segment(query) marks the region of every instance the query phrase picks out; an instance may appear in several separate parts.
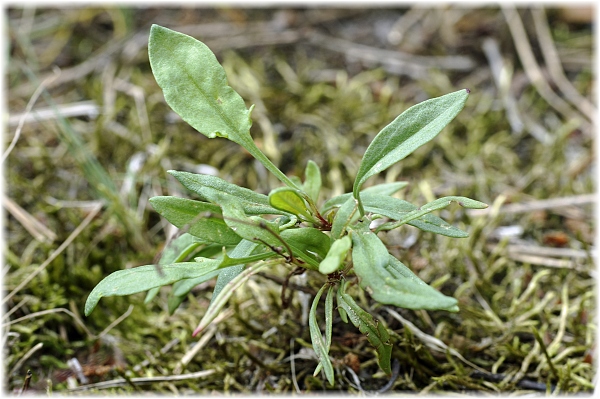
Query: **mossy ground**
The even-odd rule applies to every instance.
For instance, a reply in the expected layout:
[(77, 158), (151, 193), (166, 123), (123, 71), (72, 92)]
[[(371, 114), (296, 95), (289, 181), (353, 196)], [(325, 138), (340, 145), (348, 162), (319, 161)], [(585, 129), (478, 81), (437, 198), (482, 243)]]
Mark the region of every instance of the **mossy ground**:
[[(28, 369), (32, 374), (28, 392), (90, 393), (68, 387), (69, 359), (78, 357), (91, 383), (125, 378), (127, 382), (90, 391), (112, 394), (146, 391), (169, 394), (249, 393), (342, 392), (375, 391), (385, 387), (390, 392), (510, 394), (545, 393), (592, 393), (595, 370), (596, 302), (595, 266), (590, 253), (595, 234), (592, 205), (585, 195), (595, 192), (592, 129), (582, 107), (569, 105), (568, 112), (552, 97), (544, 97), (528, 80), (528, 66), (517, 56), (512, 33), (506, 22), (511, 9), (482, 8), (368, 9), (243, 9), (223, 6), (217, 9), (175, 8), (7, 8), (9, 41), (6, 85), (9, 119), (5, 145), (12, 141), (19, 115), (43, 80), (57, 108), (79, 105), (79, 112), (61, 122), (43, 94), (33, 108), (50, 107), (49, 116), (26, 122), (14, 149), (5, 162), (5, 196), (24, 210), (19, 220), (14, 206), (6, 206), (3, 337), (5, 390), (11, 394), (22, 388)], [(393, 381), (378, 368), (374, 350), (356, 328), (335, 320), (331, 353), (337, 374), (335, 387), (329, 388), (321, 375), (312, 376), (317, 363), (310, 349), (305, 300), (324, 280), (315, 274), (291, 278), (291, 288), (296, 290), (290, 308), (281, 309), (281, 283), (289, 270), (270, 270), (256, 277), (234, 296), (223, 319), (205, 335), (204, 345), (182, 368), (181, 361), (199, 340), (190, 336), (207, 307), (213, 282), (198, 287), (171, 317), (166, 308), (167, 287), (151, 304), (143, 305), (144, 295), (104, 298), (90, 317), (82, 317), (84, 300), (99, 280), (116, 270), (151, 263), (172, 231), (148, 204), (148, 198), (157, 195), (191, 196), (164, 172), (169, 169), (197, 172), (218, 170), (220, 178), (265, 193), (279, 184), (238, 145), (220, 139), (210, 140), (196, 132), (169, 110), (151, 73), (147, 53), (147, 34), (152, 22), (194, 35), (214, 50), (227, 72), (231, 84), (249, 104), (256, 104), (252, 134), (264, 152), (288, 175), (301, 176), (309, 158), (321, 166), (325, 187), (322, 198), (350, 190), (363, 152), (376, 133), (411, 104), (467, 87), (472, 91), (466, 107), (436, 139), (369, 183), (404, 180), (411, 183), (401, 194), (412, 203), (425, 203), (439, 196), (462, 195), (491, 204), (489, 213), (470, 213), (453, 206), (440, 215), (471, 233), (468, 239), (451, 239), (424, 233), (409, 227), (383, 237), (396, 254), (425, 281), (460, 300), (460, 313), (411, 311), (376, 305), (367, 294), (359, 295), (360, 304), (392, 329), (397, 375)], [(590, 98), (595, 80), (592, 68), (593, 39), (590, 21), (578, 20), (557, 8), (543, 14), (568, 81), (582, 96)], [(521, 8), (519, 12), (551, 91), (560, 92), (549, 74), (534, 12)], [(489, 56), (482, 48), (485, 37), (495, 40), (505, 63), (500, 88), (495, 84)], [(386, 48), (411, 54), (402, 62), (374, 50)], [(83, 221), (73, 240), (48, 265), (43, 265)], [(515, 123), (504, 93), (512, 94), (522, 130)], [(178, 380), (172, 377), (206, 370), (206, 374)], [(430, 68), (422, 57), (456, 57), (436, 60)], [(539, 201), (564, 197), (557, 207)], [(419, 331), (409, 328), (395, 315), (411, 322)], [(104, 201), (100, 211), (93, 207), (97, 200)]]

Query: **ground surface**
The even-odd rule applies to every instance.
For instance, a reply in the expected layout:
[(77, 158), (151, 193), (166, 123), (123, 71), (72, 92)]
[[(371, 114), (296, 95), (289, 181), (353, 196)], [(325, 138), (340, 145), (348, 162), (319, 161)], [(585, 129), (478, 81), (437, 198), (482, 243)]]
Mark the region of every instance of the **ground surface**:
[[(315, 9), (71, 8), (58, 9), (14, 8), (7, 10), (10, 54), (6, 81), (9, 117), (5, 148), (17, 142), (4, 162), (6, 208), (3, 337), (5, 391), (18, 392), (27, 380), (29, 392), (118, 393), (145, 391), (165, 393), (262, 393), (390, 391), (432, 393), (591, 393), (593, 386), (596, 324), (594, 264), (590, 253), (596, 230), (592, 213), (595, 165), (592, 147), (593, 43), (590, 9), (442, 8)], [(322, 198), (350, 190), (363, 151), (377, 132), (410, 105), (463, 88), (472, 90), (466, 107), (436, 139), (369, 183), (406, 180), (411, 184), (400, 195), (416, 204), (447, 195), (464, 195), (492, 205), (484, 212), (468, 212), (453, 206), (440, 214), (471, 234), (468, 239), (451, 239), (406, 228), (384, 238), (398, 256), (426, 282), (459, 300), (460, 313), (413, 311), (378, 305), (364, 294), (359, 301), (393, 331), (395, 374), (391, 379), (378, 369), (373, 349), (355, 327), (335, 320), (331, 353), (336, 371), (336, 386), (328, 387), (321, 374), (312, 377), (317, 363), (311, 348), (301, 288), (311, 297), (323, 279), (313, 274), (292, 278), (293, 302), (282, 310), (280, 292), (287, 270), (270, 270), (252, 280), (232, 298), (223, 317), (199, 339), (190, 336), (207, 307), (213, 281), (198, 287), (172, 316), (167, 312), (167, 287), (147, 306), (142, 295), (104, 298), (90, 317), (82, 317), (84, 300), (99, 280), (116, 270), (151, 263), (174, 230), (152, 210), (147, 198), (158, 195), (191, 196), (164, 172), (173, 169), (215, 174), (228, 181), (266, 193), (279, 184), (235, 144), (199, 135), (169, 109), (151, 73), (147, 53), (148, 29), (154, 23), (187, 33), (205, 42), (224, 64), (230, 83), (255, 110), (252, 133), (261, 148), (286, 174), (301, 176), (309, 158), (321, 165), (325, 189)], [(77, 357), (89, 386), (69, 365)], [(57, 109), (71, 114), (59, 119)]]

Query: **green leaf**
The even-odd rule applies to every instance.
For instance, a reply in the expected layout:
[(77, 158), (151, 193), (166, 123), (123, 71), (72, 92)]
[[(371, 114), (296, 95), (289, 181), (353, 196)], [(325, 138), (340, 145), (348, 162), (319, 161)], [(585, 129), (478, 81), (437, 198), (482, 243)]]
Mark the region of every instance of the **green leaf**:
[(349, 236), (345, 236), (340, 239), (335, 240), (331, 246), (329, 251), (324, 259), (320, 262), (319, 267), (319, 272), (326, 275), (334, 272), (339, 269), (346, 257), (347, 253), (351, 246), (351, 240)]
[(308, 221), (315, 222), (314, 218), (308, 210), (305, 202), (297, 190), (287, 187), (281, 187), (271, 191), (268, 198), (271, 206), (279, 210), (296, 215), (303, 220)]
[(378, 355), (378, 361), (379, 365), (384, 372), (389, 375), (391, 374), (391, 361), (392, 345), (389, 339), (389, 334), (386, 328), (368, 313), (358, 306), (351, 296), (345, 293), (345, 280), (342, 280), (338, 289), (337, 294), (338, 307), (342, 309), (353, 324), (366, 336), (369, 341), (375, 348)]
[(303, 185), (303, 189), (312, 200), (317, 203), (322, 184), (321, 172), (319, 167), (313, 160), (309, 160), (306, 166), (305, 173), (305, 180)]
[(239, 186), (235, 185), (215, 176), (191, 173), (179, 171), (169, 170), (168, 173), (175, 177), (184, 187), (200, 196), (203, 200), (212, 202), (221, 205), (217, 200), (221, 194), (227, 194), (236, 198), (243, 208), (245, 213), (253, 215), (268, 214), (287, 214), (276, 209), (269, 205), (269, 199), (267, 196)]
[(331, 228), (331, 234), (330, 236), (332, 241), (341, 238), (344, 234), (349, 225), (359, 217), (356, 211), (357, 209), (357, 203), (355, 199), (351, 196), (349, 196), (346, 201), (337, 211), (334, 217)]
[(148, 48), (150, 64), (156, 81), (163, 91), (167, 104), (189, 124), (195, 129), (210, 138), (221, 137), (226, 138), (242, 146), (285, 184), (291, 187), (299, 188), (284, 175), (256, 146), (250, 134), (250, 128), (252, 123), (250, 115), (252, 107), (248, 110), (241, 96), (228, 85), (225, 71), (209, 48), (201, 42), (187, 35), (156, 25), (151, 26)]
[[(381, 196), (389, 196), (408, 185), (408, 182), (393, 182), (391, 183), (386, 183), (380, 184), (366, 188), (361, 193), (361, 198), (366, 195)], [(332, 209), (336, 207), (342, 206), (348, 199), (353, 196), (352, 193), (347, 193), (334, 197), (326, 201), (323, 205), (321, 211), (323, 214)]]
[(333, 311), (333, 285), (330, 285), (327, 295), (325, 303), (325, 319), (326, 323), (325, 328), (325, 345), (328, 353), (331, 347), (332, 337)]
[(289, 229), (280, 232), (281, 238), (287, 242), (292, 248), (295, 254), (301, 256), (310, 255), (311, 258), (318, 262), (325, 258), (330, 249), (330, 237), (316, 228), (308, 227), (304, 227), (302, 228)]
[(360, 213), (364, 214), (359, 193), (362, 186), (368, 178), (381, 172), (404, 158), (418, 148), (432, 139), (462, 110), (468, 97), (469, 92), (466, 88), (443, 96), (425, 101), (415, 105), (406, 110), (380, 132), (372, 141), (366, 151), (356, 176), (353, 189), (353, 195), (359, 202)]
[[(322, 367), (326, 377), (331, 386), (334, 384), (334, 378), (333, 367), (329, 358), (329, 348), (324, 340), (317, 321), (316, 314), (318, 303), (323, 293), (328, 286), (326, 283), (317, 293), (313, 301), (309, 314), (309, 327), (313, 348), (320, 362), (321, 367), (317, 367), (314, 374), (316, 375)], [(330, 295), (328, 292), (328, 298)], [(331, 287), (329, 287), (331, 292)]]
[(370, 231), (366, 223), (357, 223), (353, 228), (351, 235), (353, 246), (352, 254), (355, 274), (360, 278), (360, 286), (364, 289), (368, 288), (371, 295), (375, 300), (383, 304), (387, 304), (410, 309), (445, 310), (453, 312), (458, 311), (457, 300), (442, 294), (422, 281), (403, 264), (387, 252), (386, 247), (376, 235)]
[(487, 208), (489, 206), (484, 203), (464, 197), (452, 196), (437, 199), (427, 204), (408, 213), (399, 221), (391, 223), (385, 223), (379, 227), (377, 231), (393, 229), (419, 218), (431, 212), (447, 207), (450, 203), (455, 202), (466, 208), (479, 209)]
[[(229, 228), (221, 216), (221, 210), (218, 206), (208, 203), (181, 198), (168, 196), (153, 197), (149, 200), (154, 209), (174, 225), (179, 228), (188, 228), (187, 232), (193, 236), (197, 237), (203, 243), (218, 243), (222, 245), (235, 245), (242, 239), (233, 230)], [(210, 217), (211, 214), (219, 217)]]
[[(360, 194), (363, 201), (365, 211), (385, 216), (392, 219), (397, 220), (403, 219), (408, 213), (417, 209), (417, 206), (403, 200), (397, 198), (386, 196), (377, 196), (365, 195), (364, 192)], [(468, 237), (468, 233), (461, 230), (453, 226), (437, 216), (430, 214), (426, 214), (407, 223), (422, 230), (456, 238), (463, 238)]]
[(208, 260), (202, 263), (194, 262), (184, 262), (161, 266), (163, 277), (158, 273), (156, 265), (147, 265), (114, 272), (105, 278), (92, 290), (85, 303), (84, 312), (86, 316), (90, 314), (102, 297), (131, 295), (140, 292), (149, 290), (153, 288), (171, 284), (182, 279), (195, 278), (211, 272), (218, 268), (220, 260)]

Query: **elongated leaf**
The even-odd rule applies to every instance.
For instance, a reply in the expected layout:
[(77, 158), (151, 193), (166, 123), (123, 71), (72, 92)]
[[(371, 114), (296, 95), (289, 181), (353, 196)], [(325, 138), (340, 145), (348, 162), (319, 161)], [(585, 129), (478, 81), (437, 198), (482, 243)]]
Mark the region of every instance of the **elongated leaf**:
[(309, 160), (306, 166), (305, 173), (305, 180), (303, 186), (304, 190), (315, 203), (317, 203), (322, 184), (321, 172), (319, 167), (313, 160)]
[(330, 237), (316, 228), (307, 227), (284, 230), (279, 235), (294, 249), (296, 249), (303, 254), (309, 254), (314, 260), (319, 262), (326, 257), (330, 249)]
[(385, 230), (391, 230), (421, 217), (429, 213), (446, 207), (453, 202), (456, 202), (460, 205), (466, 208), (480, 209), (487, 208), (487, 204), (464, 197), (452, 196), (437, 199), (423, 206), (408, 213), (400, 220), (396, 222), (383, 224), (378, 229), (378, 231)]
[(218, 268), (220, 260), (208, 260), (202, 263), (194, 262), (186, 262), (164, 265), (161, 268), (164, 276), (160, 276), (155, 265), (147, 265), (114, 272), (102, 280), (92, 291), (88, 297), (84, 308), (84, 312), (86, 316), (90, 314), (102, 297), (131, 295), (140, 292), (149, 290), (153, 288), (171, 284), (182, 279), (195, 278), (211, 272)]
[[(361, 193), (361, 197), (363, 201), (365, 211), (385, 216), (395, 220), (401, 220), (410, 212), (416, 210), (417, 206), (403, 200), (387, 196), (372, 196)], [(406, 223), (422, 230), (455, 238), (463, 238), (468, 237), (468, 233), (461, 230), (453, 226), (437, 216), (430, 214), (426, 214)]]
[(221, 137), (226, 138), (242, 146), (283, 182), (290, 187), (299, 188), (284, 175), (256, 146), (250, 135), (251, 119), (250, 115), (252, 107), (248, 111), (242, 98), (228, 84), (225, 72), (210, 49), (201, 42), (187, 35), (156, 25), (152, 25), (148, 45), (150, 63), (155, 79), (163, 91), (167, 103), (185, 121), (201, 133), (210, 138)]
[(222, 309), (233, 293), (243, 285), (249, 278), (260, 270), (268, 265), (268, 263), (259, 262), (259, 263), (249, 266), (229, 282), (225, 286), (214, 300), (209, 308), (194, 331), (192, 335), (194, 337), (210, 324)]
[(375, 348), (378, 355), (378, 362), (381, 369), (389, 375), (391, 372), (391, 361), (392, 345), (389, 339), (389, 334), (386, 328), (358, 305), (351, 296), (345, 293), (345, 280), (342, 280), (339, 288), (337, 294), (338, 307), (344, 310), (344, 312), (353, 324), (366, 336), (369, 341)]
[(250, 215), (271, 214), (288, 214), (278, 210), (269, 205), (269, 200), (267, 196), (239, 186), (235, 185), (215, 176), (170, 170), (167, 172), (175, 177), (183, 186), (200, 196), (204, 200), (219, 204), (216, 200), (220, 194), (227, 194), (235, 197), (242, 206), (245, 213)]
[(334, 385), (334, 380), (333, 367), (329, 358), (329, 348), (323, 339), (323, 337), (318, 325), (316, 314), (318, 303), (323, 293), (328, 286), (327, 285), (323, 285), (316, 295), (313, 301), (309, 314), (309, 327), (313, 348), (320, 362), (321, 367), (316, 367), (315, 376), (319, 371), (322, 368), (330, 385)]
[(431, 99), (415, 105), (406, 110), (380, 132), (370, 144), (365, 153), (354, 182), (353, 195), (359, 202), (359, 208), (364, 215), (359, 194), (362, 185), (368, 178), (381, 172), (404, 158), (418, 148), (432, 139), (462, 110), (468, 97), (469, 92), (466, 88), (440, 97)]
[(320, 262), (319, 267), (319, 272), (326, 275), (334, 272), (339, 269), (345, 259), (348, 252), (351, 246), (351, 240), (349, 236), (345, 236), (340, 239), (335, 240), (325, 258)]
[(271, 191), (268, 198), (271, 206), (282, 211), (293, 214), (306, 221), (315, 222), (314, 218), (308, 209), (306, 204), (297, 190), (287, 187), (281, 187)]
[[(369, 187), (365, 189), (361, 192), (361, 196), (364, 202), (364, 198), (368, 195), (379, 196), (390, 196), (409, 184), (406, 182), (394, 182), (392, 183), (385, 183)], [(334, 197), (326, 201), (322, 206), (321, 211), (323, 214), (332, 209), (336, 207), (342, 206), (349, 198), (353, 196), (352, 193), (347, 193)]]
[[(233, 230), (229, 228), (221, 216), (221, 210), (218, 206), (208, 203), (181, 198), (168, 196), (158, 196), (150, 199), (149, 201), (157, 212), (178, 228), (188, 228), (187, 232), (193, 236), (197, 237), (202, 243), (217, 243), (228, 246), (237, 244), (241, 239)], [(204, 213), (214, 214), (218, 217), (207, 217)]]
[(325, 329), (325, 343), (327, 352), (329, 352), (331, 346), (332, 338), (333, 311), (333, 285), (330, 285), (328, 291), (325, 303), (325, 322), (326, 320)]
[(353, 228), (351, 235), (353, 243), (352, 255), (355, 272), (360, 279), (361, 288), (368, 289), (374, 299), (383, 304), (388, 304), (410, 309), (445, 310), (453, 312), (458, 311), (457, 300), (444, 295), (422, 281), (403, 264), (387, 252), (385, 246), (374, 233), (370, 232), (366, 223), (357, 223)]
[(341, 238), (344, 234), (349, 225), (359, 217), (357, 210), (357, 202), (353, 197), (349, 196), (346, 201), (337, 211), (334, 218), (331, 229), (331, 241)]

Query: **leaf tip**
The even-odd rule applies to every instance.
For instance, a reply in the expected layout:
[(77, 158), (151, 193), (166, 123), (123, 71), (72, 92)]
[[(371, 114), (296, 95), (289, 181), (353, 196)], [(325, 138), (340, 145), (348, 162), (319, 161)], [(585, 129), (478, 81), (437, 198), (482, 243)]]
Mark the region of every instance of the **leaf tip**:
[(468, 88), (465, 88), (467, 94), (470, 94), (471, 92), (472, 91)]

